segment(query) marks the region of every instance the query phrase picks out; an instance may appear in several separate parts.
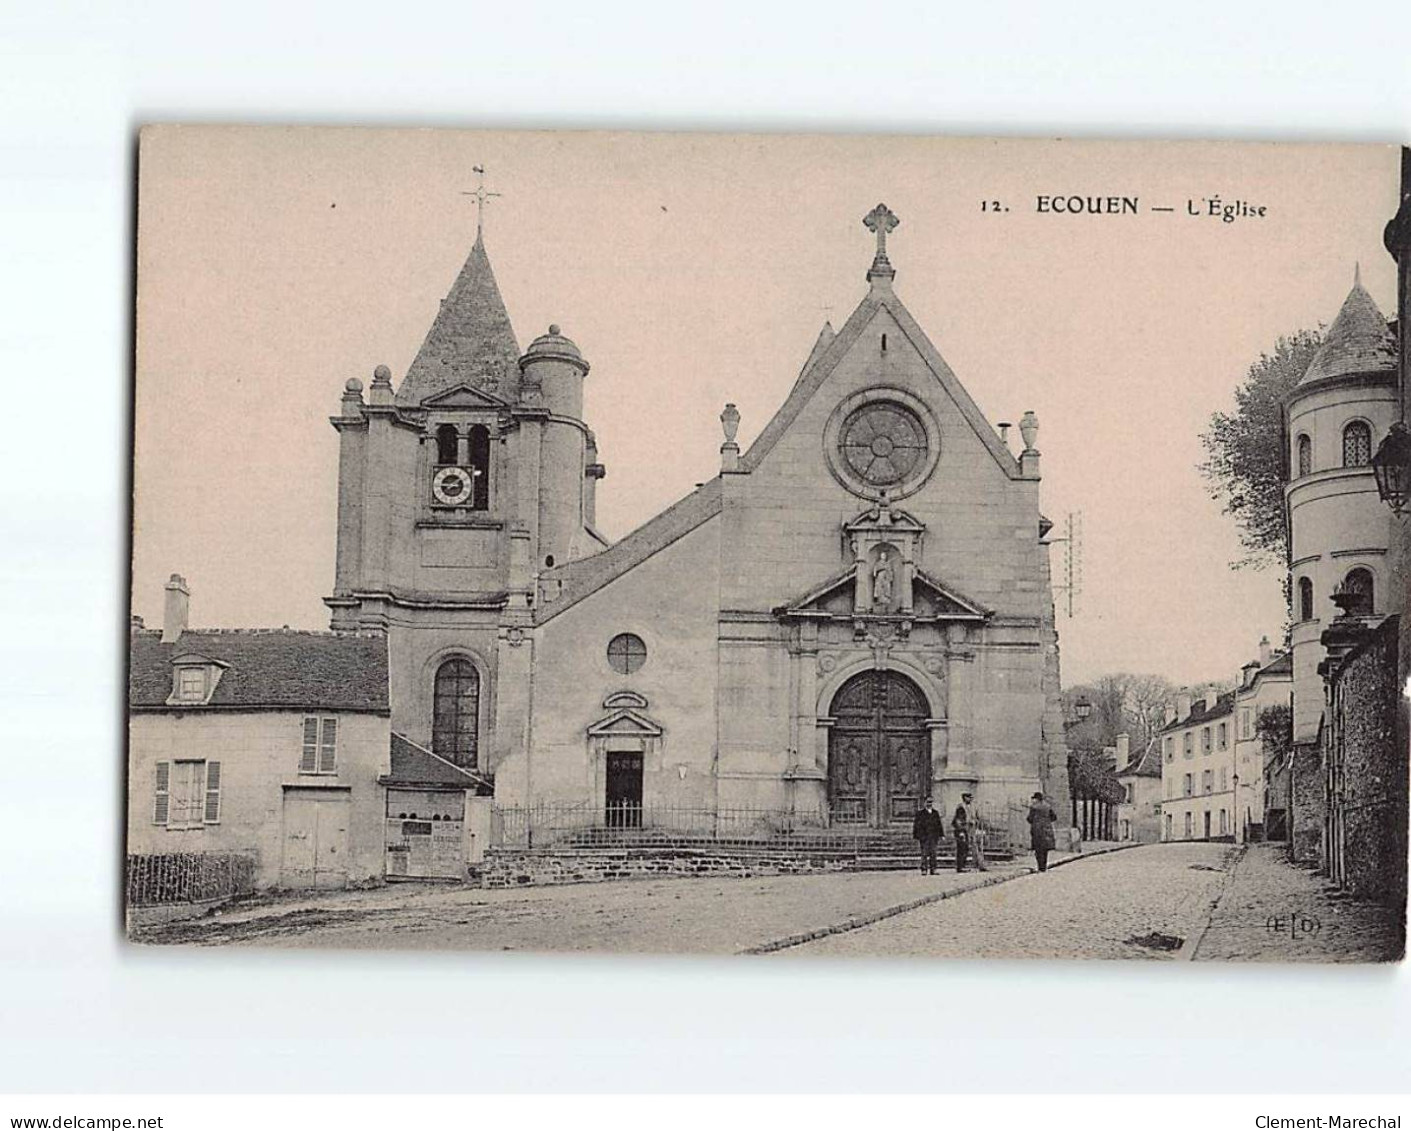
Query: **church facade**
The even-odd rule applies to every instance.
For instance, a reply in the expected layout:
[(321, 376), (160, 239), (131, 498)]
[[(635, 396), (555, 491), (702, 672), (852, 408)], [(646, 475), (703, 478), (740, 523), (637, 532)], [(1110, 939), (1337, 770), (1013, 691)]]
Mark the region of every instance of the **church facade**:
[(1026, 412), (1018, 455), (982, 413), (896, 294), (885, 241), (898, 220), (881, 204), (865, 220), (877, 243), (863, 299), (837, 332), (826, 324), (784, 403), (745, 452), (736, 444), (739, 412), (725, 405), (720, 474), (615, 543), (597, 531), (594, 500), (605, 470), (582, 408), (590, 364), (556, 325), (521, 351), (479, 235), (410, 369), (398, 384), (379, 366), (368, 390), (349, 380), (333, 423), (340, 436), (337, 558), (330, 606), (333, 629), (387, 634), (392, 730), (492, 782), (497, 807), (555, 806), (580, 812), (588, 823), (636, 825), (658, 810), (776, 815), (800, 826), (908, 827), (917, 805), (930, 795), (946, 810), (968, 789), (992, 820), (1006, 821), (1035, 789), (1067, 801), (1058, 653), (1040, 490), (1037, 418)]

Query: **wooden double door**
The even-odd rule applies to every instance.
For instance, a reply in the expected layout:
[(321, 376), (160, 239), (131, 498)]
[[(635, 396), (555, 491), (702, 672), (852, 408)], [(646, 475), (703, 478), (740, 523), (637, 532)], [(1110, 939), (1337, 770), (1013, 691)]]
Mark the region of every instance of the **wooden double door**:
[(912, 680), (892, 671), (872, 670), (850, 678), (836, 693), (830, 711), (834, 721), (830, 737), (828, 777), (831, 818), (835, 824), (858, 824), (877, 827), (910, 822), (930, 790), (931, 774), (930, 734), (925, 724), (929, 711), (924, 695)]

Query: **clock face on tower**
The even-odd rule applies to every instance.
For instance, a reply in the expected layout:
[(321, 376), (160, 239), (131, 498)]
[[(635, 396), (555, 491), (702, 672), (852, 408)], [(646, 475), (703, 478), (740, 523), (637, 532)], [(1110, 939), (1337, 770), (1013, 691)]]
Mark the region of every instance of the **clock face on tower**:
[(455, 466), (441, 468), (434, 476), (432, 482), (432, 491), (434, 499), (438, 502), (447, 505), (470, 505), (473, 495), (473, 473), (471, 469)]

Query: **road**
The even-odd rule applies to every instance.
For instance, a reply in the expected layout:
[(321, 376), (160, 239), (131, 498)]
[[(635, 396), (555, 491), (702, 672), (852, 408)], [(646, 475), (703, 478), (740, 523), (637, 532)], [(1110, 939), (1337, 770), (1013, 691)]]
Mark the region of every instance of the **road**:
[(1284, 863), (1278, 846), (1187, 843), (1131, 847), (1068, 861), (1040, 876), (1024, 860), (980, 874), (924, 876), (907, 872), (618, 882), (490, 891), (454, 886), (406, 885), (259, 902), (200, 920), (140, 931), (134, 941), (158, 944), (237, 945), (363, 949), (433, 949), (722, 954), (769, 953), (788, 960), (811, 957), (1066, 958), (1269, 961), (1388, 961), (1401, 954), (1399, 919), (1388, 910), (1338, 898), (1315, 875)]
[(1083, 860), (1044, 875), (1031, 875), (779, 952), (791, 956), (895, 956), (955, 958), (1080, 958), (1217, 961), (1395, 961), (1403, 944), (1396, 917), (1388, 910), (1342, 899), (1326, 891), (1319, 877), (1284, 862), (1281, 845), (1263, 844), (1243, 848), (1206, 842), (1143, 846)]

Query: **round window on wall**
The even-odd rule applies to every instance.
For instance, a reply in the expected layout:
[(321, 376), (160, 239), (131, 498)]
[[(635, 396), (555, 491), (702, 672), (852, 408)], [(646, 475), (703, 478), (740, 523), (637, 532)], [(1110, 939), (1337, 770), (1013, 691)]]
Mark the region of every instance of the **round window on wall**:
[(645, 662), (647, 653), (645, 644), (639, 636), (631, 633), (622, 633), (613, 637), (608, 644), (607, 656), (610, 667), (619, 674), (631, 674), (641, 669)]
[(910, 477), (925, 460), (928, 445), (925, 429), (914, 413), (898, 403), (879, 401), (862, 406), (848, 417), (841, 428), (840, 445), (845, 463), (854, 476), (870, 486), (885, 487), (896, 485)]

